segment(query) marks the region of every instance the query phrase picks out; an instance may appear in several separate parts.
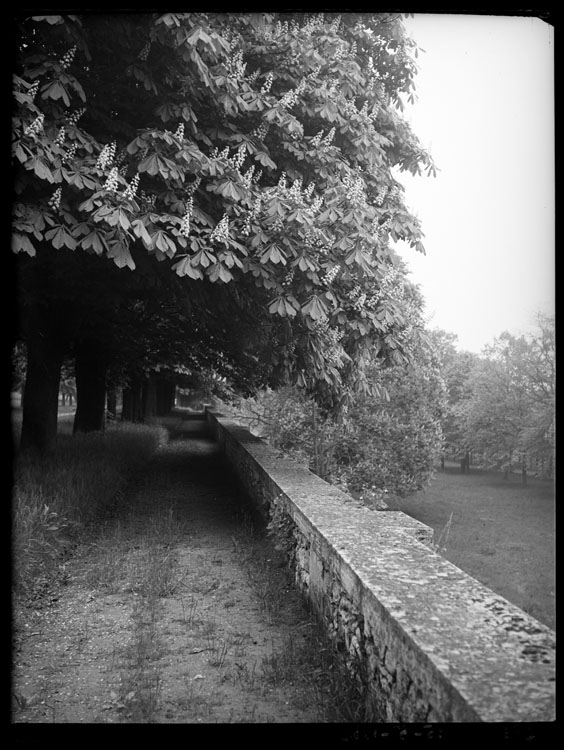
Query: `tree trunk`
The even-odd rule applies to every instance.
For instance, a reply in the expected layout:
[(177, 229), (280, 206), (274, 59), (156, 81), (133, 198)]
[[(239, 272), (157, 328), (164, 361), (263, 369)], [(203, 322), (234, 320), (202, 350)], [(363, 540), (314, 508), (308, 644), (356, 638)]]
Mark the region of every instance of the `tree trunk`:
[(157, 414), (157, 389), (155, 376), (151, 376), (143, 383), (142, 396), (143, 421), (147, 423), (154, 419)]
[(105, 424), (105, 404), (107, 363), (105, 359), (100, 353), (99, 349), (90, 339), (83, 339), (77, 345), (75, 351), (75, 375), (77, 394), (77, 406), (75, 416), (73, 432), (87, 432), (104, 430)]
[(169, 381), (157, 379), (156, 384), (156, 412), (157, 416), (165, 416), (174, 408), (174, 396), (175, 386)]
[(106, 406), (109, 417), (114, 420), (117, 418), (117, 388), (108, 388), (106, 396)]
[(26, 378), (23, 395), (23, 409), (20, 451), (35, 451), (42, 455), (50, 453), (56, 445), (59, 390), (63, 353), (62, 347), (45, 333), (39, 332), (27, 339), (27, 363)]
[(123, 421), (142, 422), (142, 381), (139, 379), (134, 379), (128, 388), (123, 389), (121, 418)]

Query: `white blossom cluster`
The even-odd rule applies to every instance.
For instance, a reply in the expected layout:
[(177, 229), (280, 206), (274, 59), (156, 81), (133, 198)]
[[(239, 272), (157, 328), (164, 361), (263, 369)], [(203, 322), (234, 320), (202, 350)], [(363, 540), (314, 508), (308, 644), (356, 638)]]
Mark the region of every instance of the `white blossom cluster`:
[(267, 75), (265, 80), (260, 90), (260, 94), (263, 95), (269, 92), (274, 78), (274, 74), (271, 70)]
[(241, 178), (243, 184), (246, 188), (250, 188), (255, 170), (255, 165), (251, 165)]
[(115, 193), (118, 187), (118, 167), (113, 167), (110, 172), (103, 187), (104, 189)]
[(244, 79), (247, 63), (243, 62), (243, 53), (241, 49), (227, 59), (227, 64), (229, 77), (242, 81)]
[(224, 215), (218, 224), (210, 234), (210, 241), (220, 241), (224, 242), (228, 240), (229, 236), (229, 219), (226, 213)]
[(384, 299), (390, 299), (398, 302), (404, 300), (405, 292), (404, 280), (401, 273), (394, 268), (390, 268), (386, 273), (380, 282), (378, 291), (375, 292), (366, 300), (365, 307), (372, 310)]
[(344, 103), (344, 114), (348, 116), (352, 120), (362, 123), (370, 132), (374, 132), (374, 123), (377, 118), (377, 111), (368, 112), (368, 104), (366, 100), (360, 110), (359, 110), (353, 101), (347, 99)]
[(29, 135), (33, 136), (42, 131), (43, 130), (44, 122), (45, 115), (41, 112), (33, 121), (24, 131), (25, 135)]
[(260, 140), (264, 140), (268, 131), (270, 127), (270, 123), (264, 121), (259, 127), (255, 129), (251, 132), (251, 136), (259, 138)]
[(77, 49), (76, 45), (70, 49), (66, 52), (62, 59), (59, 61), (63, 69), (68, 68), (72, 62), (76, 53)]
[(329, 28), (329, 32), (332, 33), (336, 34), (338, 31), (341, 24), (342, 19), (341, 15), (338, 15), (331, 23)]
[(380, 78), (380, 73), (374, 64), (373, 58), (369, 57), (365, 73), (368, 83), (368, 89), (374, 92), (378, 101), (382, 103), (385, 98), (385, 89), (382, 81)]
[(306, 230), (304, 234), (304, 241), (306, 246), (310, 249), (318, 252), (322, 255), (326, 256), (329, 252), (332, 246), (331, 240), (326, 237), (321, 230), (316, 227), (311, 227)]
[(346, 55), (347, 51), (347, 46), (344, 42), (340, 42), (332, 56), (332, 61), (337, 61), (341, 59)]
[(288, 34), (289, 29), (289, 25), (286, 20), (283, 24), (281, 21), (277, 21), (276, 25), (273, 27), (266, 26), (263, 33), (263, 37), (265, 41), (270, 42), (277, 39), (280, 36)]
[(330, 146), (333, 140), (335, 133), (335, 127), (332, 127), (324, 138), (323, 136), (324, 132), (322, 128), (312, 139), (311, 145), (322, 150)]
[(303, 26), (300, 26), (298, 22), (294, 20), (291, 25), (291, 30), (294, 35), (300, 35), (306, 38), (306, 39), (312, 36), (324, 23), (324, 13), (318, 13), (309, 16)]
[(39, 86), (39, 82), (37, 79), (33, 84), (28, 90), (27, 94), (31, 99), (33, 101), (37, 93)]
[(295, 269), (293, 268), (286, 273), (283, 281), (282, 284), (283, 287), (289, 287), (292, 283), (295, 277)]
[(184, 123), (180, 123), (177, 129), (174, 134), (174, 137), (182, 141), (184, 138), (184, 132), (185, 128)]
[(66, 133), (66, 129), (63, 125), (60, 129), (56, 139), (54, 143), (57, 145), (62, 145), (64, 142)]
[(69, 118), (69, 124), (73, 126), (75, 126), (80, 118), (81, 118), (86, 111), (86, 108), (81, 108), (79, 109), (74, 111), (70, 117)]
[(338, 265), (334, 265), (326, 271), (324, 275), (322, 280), (327, 286), (331, 285), (339, 273), (340, 269)]
[(339, 86), (339, 80), (336, 78), (328, 78), (323, 81), (321, 86), (319, 92), (328, 99), (332, 99), (338, 94)]
[(73, 144), (71, 147), (62, 158), (62, 163), (66, 163), (72, 160), (75, 156), (77, 149), (77, 144)]
[(140, 177), (139, 173), (136, 173), (132, 180), (126, 189), (124, 193), (124, 198), (129, 200), (133, 200), (136, 194), (139, 185)]
[(116, 143), (115, 141), (110, 144), (106, 144), (103, 148), (100, 154), (96, 163), (96, 167), (103, 170), (110, 165), (113, 161), (115, 157), (116, 151)]
[(339, 329), (332, 328), (329, 324), (328, 320), (324, 319), (313, 324), (312, 329), (315, 333), (322, 337), (324, 341), (324, 359), (327, 364), (334, 367), (341, 367), (344, 363), (346, 355), (342, 346), (341, 341), (344, 335), (344, 331)]
[(385, 197), (387, 193), (388, 189), (386, 185), (380, 185), (378, 189), (376, 199), (375, 201), (377, 206), (382, 206)]
[(218, 148), (215, 146), (210, 155), (211, 158), (217, 161), (226, 161), (228, 165), (239, 171), (245, 160), (245, 147), (242, 143), (238, 148), (237, 152), (231, 157), (229, 157), (229, 146), (227, 146), (220, 152), (218, 152)]
[(190, 224), (191, 218), (193, 211), (193, 196), (191, 195), (187, 202), (186, 210), (182, 219), (180, 228), (180, 232), (184, 237), (188, 238), (190, 231)]
[(392, 225), (392, 221), (390, 216), (382, 223), (384, 224), (379, 225), (377, 232), (377, 234), (381, 237), (390, 231)]
[(58, 186), (54, 192), (51, 198), (49, 199), (48, 204), (52, 209), (57, 210), (60, 206), (62, 191), (62, 187)]
[(145, 44), (138, 56), (138, 59), (145, 61), (147, 60), (151, 47), (151, 42), (150, 40), (145, 43)]
[(366, 293), (362, 291), (358, 284), (353, 287), (350, 293), (350, 297), (353, 304), (353, 308), (358, 312), (361, 312), (364, 308), (367, 297)]
[(247, 213), (242, 231), (242, 233), (246, 236), (250, 235), (250, 230), (251, 222), (259, 215), (262, 205), (262, 198), (259, 193), (254, 200), (251, 210)]
[(306, 80), (304, 77), (298, 84), (295, 88), (288, 91), (284, 94), (279, 103), (283, 107), (289, 109), (293, 107), (296, 103), (300, 95), (302, 94), (306, 87)]
[(291, 200), (300, 208), (306, 211), (313, 217), (319, 212), (323, 204), (323, 200), (322, 196), (318, 196), (310, 203), (314, 188), (314, 184), (310, 183), (306, 189), (302, 190), (302, 178), (300, 177), (293, 182), (290, 188), (288, 188), (288, 180), (286, 172), (283, 171), (276, 186), (272, 187), (265, 191), (264, 196), (266, 199), (277, 195)]
[(363, 179), (360, 174), (350, 171), (345, 176), (343, 183), (349, 202), (355, 206), (361, 206), (366, 204), (366, 199), (365, 184)]
[(187, 189), (190, 195), (193, 195), (196, 191), (201, 183), (201, 177), (197, 176), (194, 181)]

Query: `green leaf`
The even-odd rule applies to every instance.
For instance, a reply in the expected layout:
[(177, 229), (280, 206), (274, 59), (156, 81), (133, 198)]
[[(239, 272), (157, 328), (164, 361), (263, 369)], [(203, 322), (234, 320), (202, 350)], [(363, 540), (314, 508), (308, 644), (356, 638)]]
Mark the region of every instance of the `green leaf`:
[(66, 90), (59, 80), (55, 80), (50, 83), (42, 87), (42, 98), (50, 98), (55, 100), (62, 98), (64, 103), (67, 107), (70, 106), (70, 99)]
[(300, 309), (300, 305), (294, 297), (290, 295), (289, 297), (282, 296), (276, 297), (269, 305), (268, 309), (271, 314), (276, 313), (283, 317), (294, 317)]
[(77, 241), (68, 231), (63, 225), (59, 225), (45, 233), (45, 239), (51, 240), (53, 246), (57, 249), (64, 247), (74, 250), (77, 245)]
[(131, 226), (135, 235), (140, 239), (141, 239), (147, 249), (152, 249), (153, 245), (153, 242), (150, 235), (147, 230), (144, 223), (141, 219), (136, 219), (132, 222)]
[(255, 154), (255, 159), (263, 166), (272, 169), (276, 169), (277, 167), (276, 163), (264, 152), (260, 151)]
[(218, 261), (214, 254), (205, 249), (201, 249), (192, 257), (191, 261), (194, 266), (201, 266), (206, 269), (210, 264)]
[(157, 230), (157, 232), (151, 236), (152, 246), (156, 248), (169, 257), (172, 257), (176, 252), (176, 246), (174, 242), (167, 233), (162, 230)]
[(317, 321), (327, 319), (327, 308), (320, 298), (314, 295), (301, 309), (302, 313)]
[(27, 253), (29, 256), (33, 257), (36, 255), (36, 251), (34, 247), (28, 237), (24, 234), (14, 233), (12, 236), (12, 251), (16, 253), (23, 252)]
[(215, 283), (219, 280), (224, 281), (222, 282), (227, 283), (233, 279), (233, 276), (229, 270), (221, 263), (217, 262), (210, 269), (208, 273), (211, 282)]
[(181, 260), (174, 264), (173, 263), (172, 269), (175, 270), (178, 276), (188, 276), (191, 278), (198, 280), (203, 280), (204, 277), (202, 272), (200, 269), (193, 266), (189, 257), (186, 257)]
[(15, 154), (18, 159), (21, 163), (25, 163), (28, 159), (32, 157), (32, 153), (28, 148), (18, 142), (15, 148)]
[(154, 175), (158, 174), (160, 170), (159, 165), (159, 156), (156, 154), (152, 154), (145, 158), (138, 166), (138, 171), (141, 172), (147, 171), (149, 174)]
[(33, 170), (38, 177), (52, 183), (54, 180), (53, 176), (50, 170), (42, 160), (38, 157), (34, 157), (26, 163), (26, 167)]
[(283, 252), (276, 244), (272, 244), (262, 252), (259, 259), (262, 264), (267, 264), (265, 263), (271, 262), (275, 264), (281, 263), (286, 266), (287, 261), (285, 256)]
[(114, 263), (120, 268), (127, 266), (133, 271), (136, 267), (132, 257), (126, 244), (121, 241), (114, 241), (113, 243), (109, 244), (107, 252), (108, 257), (114, 260)]
[(104, 238), (99, 233), (94, 230), (90, 234), (83, 238), (80, 244), (83, 249), (87, 249), (92, 248), (97, 255), (101, 255), (105, 246), (107, 249), (107, 245)]

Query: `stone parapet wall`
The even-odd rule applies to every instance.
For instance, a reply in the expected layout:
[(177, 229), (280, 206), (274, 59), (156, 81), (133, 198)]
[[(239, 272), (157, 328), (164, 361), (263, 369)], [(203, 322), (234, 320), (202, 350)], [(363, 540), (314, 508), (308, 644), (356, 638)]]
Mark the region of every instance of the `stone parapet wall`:
[(362, 684), (368, 718), (376, 722), (543, 722), (555, 720), (555, 633), (441, 557), (432, 547), (433, 530), (399, 511), (372, 511), (292, 461), (280, 459), (266, 443), (232, 421), (206, 409), (208, 425), (243, 489), (269, 522), (279, 546), (284, 549), (298, 585), (337, 642), (344, 648), (352, 672)]

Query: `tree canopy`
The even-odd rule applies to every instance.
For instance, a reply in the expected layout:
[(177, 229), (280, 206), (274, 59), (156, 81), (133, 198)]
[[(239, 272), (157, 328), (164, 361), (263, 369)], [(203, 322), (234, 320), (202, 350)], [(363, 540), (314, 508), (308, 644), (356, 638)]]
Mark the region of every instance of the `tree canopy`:
[[(22, 258), (48, 257), (56, 267), (67, 252), (117, 266), (123, 290), (151, 287), (155, 276), (165, 277), (162, 306), (173, 317), (186, 315), (183, 301), (173, 315), (166, 294), (166, 283), (188, 299), (194, 328), (211, 315), (221, 320), (216, 366), (228, 378), (233, 368), (221, 368), (221, 351), (232, 325), (250, 315), (261, 321), (258, 351), (245, 362), (246, 374), (262, 372), (262, 380), (296, 383), (326, 402), (335, 402), (347, 380), (364, 372), (357, 366), (369, 352), (397, 365), (406, 358), (401, 336), (409, 323), (394, 300), (380, 301), (380, 287), (396, 260), (389, 241), (403, 240), (423, 253), (421, 228), (407, 208), (393, 169), (434, 173), (433, 163), (401, 116), (404, 98), (413, 98), (417, 48), (405, 34), (400, 14), (168, 13), (21, 16), (17, 27), (12, 151), (15, 170), (12, 249)], [(62, 299), (57, 286), (50, 294)]]
[(318, 408), (312, 398), (294, 387), (260, 393), (257, 397), (241, 401), (236, 414), (284, 453), (302, 460), (318, 475), (360, 496), (366, 504), (386, 507), (386, 498), (395, 495), (403, 496), (424, 487), (434, 472), (434, 465), (443, 447), (442, 423), (446, 408), (446, 388), (441, 370), (442, 366), (434, 338), (425, 328), (423, 317), (423, 301), (417, 288), (408, 281), (401, 267), (389, 275), (381, 290), (383, 296), (393, 298), (410, 322), (402, 343), (409, 356), (408, 362), (385, 365), (377, 356), (366, 363), (366, 376), (371, 386), (369, 395), (351, 387), (338, 412)]
[(468, 398), (459, 405), (460, 422), (463, 429), (467, 445), (482, 452), (487, 462), (510, 467), (515, 458), (524, 471), (538, 461), (545, 460), (548, 474), (552, 470), (555, 436), (555, 343), (554, 317), (539, 315), (537, 331), (527, 336), (516, 336), (504, 331), (485, 351), (468, 376)]

